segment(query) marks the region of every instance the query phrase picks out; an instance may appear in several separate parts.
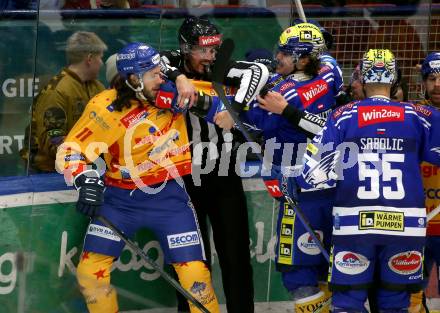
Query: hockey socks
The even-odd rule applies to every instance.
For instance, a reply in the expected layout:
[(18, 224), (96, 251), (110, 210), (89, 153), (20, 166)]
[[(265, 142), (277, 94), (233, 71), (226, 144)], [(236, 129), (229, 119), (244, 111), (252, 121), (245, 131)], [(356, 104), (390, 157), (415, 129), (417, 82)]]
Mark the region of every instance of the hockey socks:
[(420, 291), (416, 293), (412, 293), (410, 297), (410, 305), (408, 309), (408, 312), (411, 313), (425, 313), (426, 311), (423, 305), (423, 291)]
[(319, 291), (319, 292), (313, 295), (294, 301), (294, 313), (329, 313), (331, 299), (323, 291)]
[(91, 252), (84, 251), (81, 256), (81, 259), (77, 268), (77, 278), (80, 288), (80, 290), (85, 298), (88, 309), (90, 313), (117, 313), (118, 311), (117, 295), (115, 289), (110, 284), (110, 272), (114, 257)]
[[(210, 272), (205, 264), (201, 261), (189, 261), (191, 262), (175, 263), (173, 265), (178, 275), (182, 287), (189, 291), (192, 295), (212, 313), (220, 313), (218, 302), (212, 285)], [(201, 312), (190, 302), (190, 313), (196, 313)]]

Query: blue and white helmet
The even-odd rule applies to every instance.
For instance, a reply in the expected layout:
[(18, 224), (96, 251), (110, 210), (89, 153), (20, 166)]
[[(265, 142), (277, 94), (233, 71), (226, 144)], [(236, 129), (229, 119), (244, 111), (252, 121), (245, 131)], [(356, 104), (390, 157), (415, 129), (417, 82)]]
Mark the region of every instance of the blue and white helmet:
[[(160, 64), (160, 54), (153, 48), (145, 43), (137, 42), (127, 44), (127, 45), (118, 52), (116, 59), (116, 65), (118, 72), (129, 88), (136, 92), (137, 97), (143, 100), (147, 100), (142, 92), (144, 87), (142, 77), (144, 73), (151, 70)], [(132, 74), (137, 75), (141, 85), (137, 87), (133, 87), (128, 80), (128, 77)]]
[(159, 65), (160, 61), (160, 55), (155, 49), (144, 43), (139, 42), (135, 42), (126, 45), (125, 47), (121, 49), (117, 55), (116, 62), (118, 73), (123, 77), (121, 78), (127, 79), (130, 74), (140, 75), (150, 70)]
[(436, 73), (440, 73), (440, 52), (432, 52), (425, 58), (422, 64), (421, 70), (421, 74), (423, 79), (426, 79), (429, 74)]

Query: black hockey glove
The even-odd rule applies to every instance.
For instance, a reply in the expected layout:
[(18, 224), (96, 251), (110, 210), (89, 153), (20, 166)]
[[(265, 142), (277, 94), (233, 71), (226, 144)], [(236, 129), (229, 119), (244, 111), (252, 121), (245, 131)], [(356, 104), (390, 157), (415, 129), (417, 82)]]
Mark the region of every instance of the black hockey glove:
[(100, 209), (103, 202), (103, 198), (104, 182), (100, 178), (98, 172), (92, 170), (88, 170), (83, 172), (75, 177), (74, 184), (75, 188), (79, 191), (79, 197), (76, 206), (77, 211), (87, 216), (92, 217), (98, 215)]

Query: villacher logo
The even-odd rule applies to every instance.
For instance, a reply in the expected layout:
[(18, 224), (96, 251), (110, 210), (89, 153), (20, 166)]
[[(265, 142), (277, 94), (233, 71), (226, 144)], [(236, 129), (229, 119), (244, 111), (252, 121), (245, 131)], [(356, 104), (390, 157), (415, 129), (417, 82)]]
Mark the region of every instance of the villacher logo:
[(395, 255), (390, 258), (388, 264), (391, 270), (397, 274), (406, 275), (410, 275), (415, 273), (421, 269), (422, 263), (422, 257), (420, 251), (406, 251)]

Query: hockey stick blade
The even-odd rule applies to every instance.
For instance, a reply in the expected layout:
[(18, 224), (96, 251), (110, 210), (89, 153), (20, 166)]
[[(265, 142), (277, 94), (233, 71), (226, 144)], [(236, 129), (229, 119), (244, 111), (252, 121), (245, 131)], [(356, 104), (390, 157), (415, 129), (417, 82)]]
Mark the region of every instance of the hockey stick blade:
[(145, 261), (155, 270), (174, 288), (203, 313), (209, 313), (211, 312), (202, 305), (197, 299), (186, 290), (174, 279), (167, 273), (155, 262), (149, 257), (145, 254), (143, 250), (139, 248), (139, 246), (126, 237), (124, 233), (111, 223), (109, 220), (102, 216), (99, 216), (96, 218), (100, 221), (113, 232), (122, 240), (136, 253)]
[(218, 82), (222, 84), (225, 76), (226, 67), (230, 61), (233, 52), (235, 48), (234, 40), (227, 38), (222, 43), (217, 53), (216, 58), (213, 69), (212, 76), (212, 82)]
[[(224, 91), (222, 82), (225, 74), (225, 70), (233, 51), (234, 47), (232, 40), (226, 39), (222, 44), (218, 53), (213, 71), (213, 87), (220, 99), (224, 104), (227, 110), (243, 135), (248, 142), (256, 142), (251, 135), (246, 129), (244, 125), (241, 121), (237, 113), (233, 108), (226, 96)], [(282, 186), (281, 191), (287, 202), (297, 215), (305, 228), (316, 244), (326, 260), (329, 262), (329, 256), (322, 243), (317, 237), (316, 234), (311, 227), (307, 218), (299, 207), (288, 195), (287, 191)], [(259, 152), (257, 155), (262, 164), (264, 164), (264, 160), (262, 155)], [(232, 42), (223, 47), (224, 42)]]

